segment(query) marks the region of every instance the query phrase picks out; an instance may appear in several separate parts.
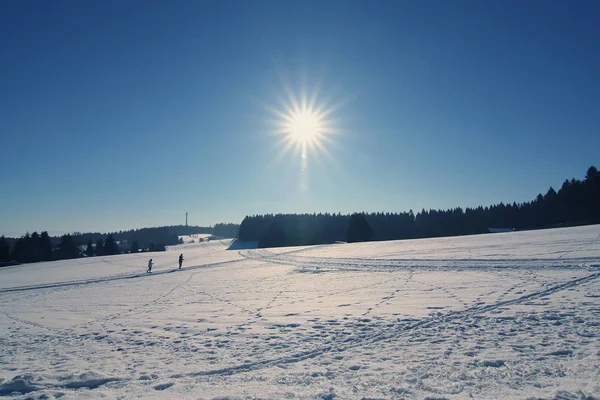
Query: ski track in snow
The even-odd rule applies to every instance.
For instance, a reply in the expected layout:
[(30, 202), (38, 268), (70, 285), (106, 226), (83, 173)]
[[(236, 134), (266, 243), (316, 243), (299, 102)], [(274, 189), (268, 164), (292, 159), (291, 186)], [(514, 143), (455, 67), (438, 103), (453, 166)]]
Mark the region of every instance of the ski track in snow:
[[(113, 398), (265, 398), (332, 399), (519, 398), (600, 399), (600, 226), (424, 240), (227, 251), (227, 241), (183, 245), (161, 254), (108, 257), (49, 264), (46, 269), (57, 273), (55, 277), (41, 276), (42, 267), (34, 265), (0, 270), (0, 396), (15, 398)], [(143, 273), (146, 257), (157, 257), (152, 275)], [(176, 271), (176, 258), (181, 251), (187, 254), (183, 270)], [(32, 276), (28, 284), (23, 284), (27, 272)]]
[(264, 249), (246, 250), (240, 251), (240, 255), (246, 259), (264, 261), (286, 265), (293, 265), (301, 267), (319, 269), (324, 272), (341, 269), (359, 271), (364, 270), (373, 271), (397, 268), (416, 268), (423, 269), (452, 268), (456, 270), (491, 268), (501, 269), (514, 268), (520, 269), (522, 264), (527, 265), (528, 269), (547, 269), (551, 267), (566, 269), (580, 269), (589, 264), (599, 266), (597, 257), (585, 257), (569, 259), (563, 259), (564, 253), (555, 260), (539, 258), (509, 259), (476, 259), (472, 258), (458, 259), (428, 259), (424, 260), (414, 259), (373, 259), (351, 258), (304, 257), (285, 254), (274, 254)]

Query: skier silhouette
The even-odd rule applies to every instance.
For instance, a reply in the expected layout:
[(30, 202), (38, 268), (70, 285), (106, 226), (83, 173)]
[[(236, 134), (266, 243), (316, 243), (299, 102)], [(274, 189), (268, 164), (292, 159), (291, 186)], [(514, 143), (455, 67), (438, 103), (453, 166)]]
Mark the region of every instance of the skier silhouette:
[(150, 259), (148, 263), (148, 268), (146, 272), (147, 273), (151, 273), (153, 264), (152, 261), (152, 259)]
[(184, 260), (183, 254), (180, 254), (179, 259), (179, 269), (181, 269), (183, 260)]

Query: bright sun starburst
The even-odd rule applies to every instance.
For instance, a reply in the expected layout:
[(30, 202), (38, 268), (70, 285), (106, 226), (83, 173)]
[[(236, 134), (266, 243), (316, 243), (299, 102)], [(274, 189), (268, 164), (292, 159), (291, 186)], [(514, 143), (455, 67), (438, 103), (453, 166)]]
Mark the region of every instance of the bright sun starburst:
[[(279, 156), (284, 156), (291, 150), (300, 155), (305, 161), (310, 153), (316, 158), (322, 155), (331, 158), (326, 146), (332, 144), (332, 137), (340, 131), (333, 127), (332, 113), (341, 105), (329, 106), (318, 101), (318, 88), (314, 90), (310, 98), (304, 94), (298, 98), (288, 86), (284, 85), (288, 100), (279, 99), (280, 107), (276, 108), (267, 106), (268, 110), (276, 117), (274, 133), (279, 136), (282, 147)], [(307, 167), (306, 161), (302, 165), (303, 170)]]
[(305, 144), (317, 139), (320, 133), (321, 127), (319, 116), (308, 110), (304, 110), (289, 117), (287, 123), (287, 129), (291, 137), (291, 139), (302, 144)]
[(276, 96), (277, 104), (260, 103), (271, 115), (269, 121), (274, 130), (268, 132), (277, 139), (273, 144), (276, 155), (271, 163), (279, 163), (283, 158), (293, 163), (297, 160), (299, 168), (298, 187), (301, 191), (310, 191), (310, 167), (313, 161), (322, 166), (322, 160), (325, 159), (330, 165), (340, 166), (330, 152), (334, 147), (336, 137), (342, 133), (336, 114), (351, 98), (346, 96), (337, 102), (332, 102), (331, 94), (324, 100), (319, 97), (323, 76), (310, 92), (307, 87), (309, 80), (308, 75), (303, 75), (299, 81), (300, 91), (293, 90), (287, 75), (284, 70), (278, 70), (279, 76), (283, 88), (283, 92)]

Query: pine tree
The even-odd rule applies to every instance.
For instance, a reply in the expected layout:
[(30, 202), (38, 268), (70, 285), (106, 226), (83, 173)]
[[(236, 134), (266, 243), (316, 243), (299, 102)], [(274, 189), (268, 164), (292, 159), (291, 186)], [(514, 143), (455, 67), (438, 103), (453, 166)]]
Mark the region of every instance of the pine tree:
[(348, 224), (347, 242), (358, 242), (369, 241), (373, 236), (373, 231), (366, 219), (364, 214), (355, 213), (350, 216), (349, 225)]
[(585, 181), (589, 183), (591, 183), (599, 179), (600, 177), (598, 169), (594, 166), (591, 166), (587, 171)]
[(592, 223), (600, 223), (600, 173), (596, 167), (592, 166), (587, 171), (585, 180), (587, 201), (586, 204), (586, 208), (588, 208), (589, 222)]
[(30, 252), (29, 257), (30, 262), (38, 262), (43, 260), (40, 244), (40, 236), (37, 232), (33, 232), (30, 238), (29, 251)]
[(53, 247), (50, 236), (49, 235), (47, 231), (43, 231), (40, 236), (40, 243), (39, 241), (40, 250), (42, 255), (42, 259), (45, 261), (52, 261), (54, 258), (53, 251)]
[(73, 240), (72, 235), (66, 234), (61, 237), (61, 241), (58, 247), (61, 255), (61, 259), (69, 259), (78, 258), (80, 255), (79, 249)]
[(137, 240), (136, 240), (132, 243), (130, 251), (131, 253), (135, 253), (139, 252), (139, 245)]
[(262, 248), (269, 247), (281, 247), (286, 245), (286, 236), (279, 222), (276, 220), (271, 223), (271, 224), (267, 233), (262, 236), (259, 240), (258, 246)]
[(16, 261), (21, 263), (26, 262), (26, 250), (25, 239), (22, 237), (15, 242), (12, 253), (11, 258)]
[(88, 239), (87, 248), (86, 246), (85, 254), (89, 257), (93, 257), (95, 253), (95, 250), (93, 245), (93, 241), (90, 239), (89, 241)]
[(32, 262), (33, 258), (33, 252), (31, 235), (27, 232), (25, 236), (23, 238), (23, 246), (22, 251), (21, 262), (27, 263)]
[(101, 256), (105, 254), (104, 249), (104, 243), (102, 239), (97, 239), (95, 249), (95, 255), (97, 256)]
[(119, 247), (114, 239), (112, 235), (108, 235), (108, 236), (105, 241), (104, 248), (104, 254), (109, 255), (111, 255), (120, 254), (120, 250)]
[(0, 239), (0, 262), (9, 262), (10, 260), (10, 248), (8, 242), (5, 237), (6, 236), (1, 236)]

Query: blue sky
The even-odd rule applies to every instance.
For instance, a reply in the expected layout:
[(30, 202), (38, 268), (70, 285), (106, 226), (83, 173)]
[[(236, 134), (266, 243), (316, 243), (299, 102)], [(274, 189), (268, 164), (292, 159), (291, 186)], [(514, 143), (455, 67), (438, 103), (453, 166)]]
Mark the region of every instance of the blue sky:
[[(191, 224), (205, 225), (220, 222), (240, 222), (245, 215), (272, 212), (404, 211), (531, 200), (551, 185), (558, 189), (566, 178), (583, 178), (589, 165), (600, 166), (600, 31), (600, 2), (498, 1), (182, 1), (110, 0), (98, 2), (25, 0), (0, 2), (0, 132), (2, 187), (0, 198), (0, 234), (15, 235), (44, 230), (53, 232), (104, 231), (182, 223), (187, 210)], [(319, 88), (316, 105), (332, 111), (326, 121), (337, 130), (323, 144), (328, 153), (307, 151), (304, 168), (300, 152), (283, 153), (282, 136), (273, 134), (278, 117), (269, 108), (282, 109), (287, 89), (298, 98)]]

